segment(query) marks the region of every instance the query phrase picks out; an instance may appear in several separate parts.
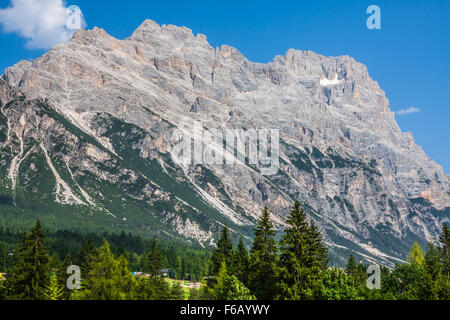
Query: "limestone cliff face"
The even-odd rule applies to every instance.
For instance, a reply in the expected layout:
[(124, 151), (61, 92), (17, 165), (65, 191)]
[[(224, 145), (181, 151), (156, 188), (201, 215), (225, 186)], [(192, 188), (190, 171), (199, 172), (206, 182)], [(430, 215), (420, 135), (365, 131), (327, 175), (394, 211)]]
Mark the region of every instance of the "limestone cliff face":
[[(327, 57), (308, 51), (291, 50), (267, 64), (251, 63), (236, 49), (225, 45), (220, 48), (211, 47), (203, 34), (195, 35), (186, 27), (166, 26), (147, 20), (126, 40), (117, 40), (98, 27), (90, 31), (79, 30), (69, 43), (58, 45), (33, 62), (24, 61), (6, 70), (3, 76), (4, 87), (20, 90), (29, 99), (46, 99), (49, 107), (98, 144), (108, 156), (128, 161), (129, 170), (145, 176), (165, 194), (203, 213), (206, 217), (182, 216), (175, 206), (157, 217), (167, 225), (176, 226), (177, 233), (201, 241), (210, 241), (210, 234), (220, 223), (229, 222), (236, 232), (246, 234), (265, 203), (275, 213), (274, 219), (280, 227), (293, 201), (299, 200), (321, 227), (332, 250), (338, 254), (348, 247), (367, 258), (390, 263), (403, 256), (413, 240), (425, 241), (435, 239), (441, 225), (450, 219), (450, 177), (415, 144), (411, 134), (401, 132), (389, 107), (389, 103), (379, 85), (371, 79), (365, 66), (347, 56)], [(200, 120), (206, 128), (276, 128), (280, 130), (281, 159), (278, 174), (264, 177), (250, 166), (204, 165), (180, 167), (171, 162), (169, 154), (173, 147), (171, 136), (175, 129), (190, 130), (195, 120)], [(158, 169), (177, 181), (185, 183), (215, 214), (211, 213), (188, 197), (180, 197), (180, 190), (157, 182), (156, 172), (141, 170), (150, 163), (158, 163)], [(93, 166), (85, 169), (98, 177), (103, 174)], [(11, 156), (24, 155), (19, 146)], [(64, 161), (74, 161), (73, 154), (67, 153)]]
[(10, 101), (13, 100), (23, 97), (23, 95), (21, 92), (11, 85), (7, 83), (2, 79), (0, 79), (0, 105), (5, 104)]

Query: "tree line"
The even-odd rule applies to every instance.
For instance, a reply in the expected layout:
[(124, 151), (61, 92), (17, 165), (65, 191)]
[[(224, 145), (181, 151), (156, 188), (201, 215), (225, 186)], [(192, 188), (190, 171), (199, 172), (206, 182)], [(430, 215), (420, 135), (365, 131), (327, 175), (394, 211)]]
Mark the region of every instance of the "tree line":
[(380, 289), (369, 289), (367, 285), (369, 265), (357, 262), (351, 253), (345, 268), (330, 267), (327, 251), (318, 228), (314, 221), (308, 219), (306, 214), (297, 201), (289, 214), (281, 240), (277, 243), (269, 209), (265, 207), (254, 231), (255, 235), (253, 245), (249, 253), (245, 249), (241, 238), (237, 248), (233, 248), (228, 228), (225, 227), (211, 257), (214, 276), (207, 281), (201, 291), (202, 299), (245, 299), (272, 300), (276, 299), (289, 300), (309, 299), (322, 300), (377, 300), (381, 299), (398, 300), (450, 300), (450, 231), (445, 223), (438, 244), (428, 243), (425, 253), (416, 241), (406, 259), (407, 264), (397, 264), (394, 269), (381, 266)]
[[(105, 239), (109, 243), (110, 249), (115, 256), (119, 256), (126, 253), (129, 263), (129, 267), (131, 271), (142, 271), (145, 261), (146, 254), (152, 243), (152, 239), (145, 239), (139, 236), (124, 232), (118, 233), (82, 233), (70, 230), (59, 230), (54, 232), (46, 230), (46, 234), (45, 241), (51, 255), (51, 263), (56, 266), (58, 262), (62, 262), (69, 255), (73, 264), (79, 265), (83, 255), (82, 250), (83, 245), (89, 242), (96, 247), (101, 246)], [(199, 281), (209, 273), (209, 258), (211, 253), (211, 249), (206, 249), (194, 244), (191, 245), (169, 241), (159, 240), (158, 245), (163, 257), (163, 268), (170, 269), (169, 276), (173, 278), (186, 280)], [(14, 256), (7, 255), (8, 253), (13, 254), (17, 245), (21, 241), (23, 234), (5, 227), (0, 227), (0, 272), (7, 272), (7, 270), (13, 263)]]
[[(319, 229), (313, 220), (308, 218), (297, 201), (289, 213), (281, 240), (275, 240), (276, 231), (271, 220), (268, 208), (264, 208), (255, 228), (253, 244), (248, 252), (242, 237), (235, 248), (228, 227), (224, 226), (216, 246), (212, 252), (204, 251), (205, 258), (201, 273), (202, 285), (200, 289), (187, 289), (182, 287), (180, 281), (168, 281), (161, 271), (172, 259), (175, 266), (184, 264), (174, 248), (168, 250), (154, 239), (148, 243), (140, 256), (139, 269), (146, 273), (146, 277), (133, 276), (130, 267), (132, 261), (130, 253), (124, 250), (120, 253), (115, 253), (107, 239), (98, 245), (89, 236), (78, 250), (76, 261), (81, 270), (81, 285), (79, 290), (70, 290), (67, 286), (67, 268), (74, 263), (68, 251), (63, 261), (50, 254), (45, 233), (39, 221), (28, 233), (23, 235), (15, 251), (13, 261), (6, 274), (6, 280), (0, 281), (0, 299), (61, 300), (69, 299), (80, 300), (153, 300), (188, 299), (199, 300), (273, 300), (277, 299), (290, 300), (310, 299), (331, 300), (395, 299), (450, 299), (450, 231), (445, 223), (437, 244), (429, 243), (424, 253), (418, 243), (414, 243), (408, 256), (406, 264), (397, 264), (394, 269), (381, 267), (381, 288), (369, 290), (366, 285), (368, 264), (357, 262), (352, 253), (345, 268), (330, 267), (327, 249)], [(180, 279), (188, 275), (181, 266), (174, 276)], [(186, 263), (192, 263), (187, 255)]]

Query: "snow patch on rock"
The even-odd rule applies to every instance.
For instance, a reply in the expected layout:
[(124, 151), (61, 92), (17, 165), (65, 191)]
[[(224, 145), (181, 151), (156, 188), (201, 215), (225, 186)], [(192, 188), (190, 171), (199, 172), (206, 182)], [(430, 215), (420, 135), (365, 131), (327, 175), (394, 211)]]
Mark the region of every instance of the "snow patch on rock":
[(320, 81), (320, 85), (323, 86), (335, 85), (341, 83), (342, 81), (343, 80), (338, 80), (338, 75), (336, 74), (334, 79), (330, 80), (326, 78), (321, 79)]

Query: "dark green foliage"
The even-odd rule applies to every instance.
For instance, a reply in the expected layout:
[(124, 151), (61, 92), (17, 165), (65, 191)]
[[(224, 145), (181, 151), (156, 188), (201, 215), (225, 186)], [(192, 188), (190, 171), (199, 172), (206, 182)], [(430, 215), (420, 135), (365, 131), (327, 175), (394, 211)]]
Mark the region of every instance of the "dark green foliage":
[(6, 297), (6, 285), (5, 287), (6, 282), (3, 278), (1, 279), (0, 280), (0, 301), (5, 299)]
[(149, 252), (147, 256), (146, 257), (144, 265), (144, 271), (149, 274), (151, 278), (160, 277), (162, 276), (160, 270), (162, 269), (163, 265), (163, 258), (161, 253), (159, 249), (155, 238), (153, 238), (151, 247)]
[(392, 270), (382, 268), (382, 281), (381, 290), (373, 290), (376, 292), (367, 292), (366, 299), (389, 299), (412, 300), (448, 300), (450, 297), (450, 283), (445, 272), (445, 261), (443, 258), (444, 249), (431, 243), (428, 244), (424, 255), (419, 245), (415, 242), (407, 258), (409, 264), (399, 264)]
[[(145, 257), (151, 247), (152, 241), (144, 239), (138, 236), (134, 236), (125, 233), (115, 234), (102, 233), (98, 234), (91, 233), (87, 234), (74, 231), (62, 230), (55, 232), (46, 232), (46, 243), (50, 251), (57, 254), (60, 259), (64, 259), (69, 252), (74, 264), (80, 266), (83, 275), (86, 271), (86, 267), (90, 258), (95, 251), (95, 248), (101, 245), (104, 238), (109, 242), (111, 251), (117, 256), (128, 252), (132, 271), (143, 271)], [(204, 276), (208, 274), (209, 268), (210, 251), (194, 245), (189, 246), (181, 243), (164, 241), (158, 241), (158, 246), (163, 256), (163, 268), (167, 268), (170, 270), (169, 275), (173, 278), (198, 281)], [(21, 234), (17, 232), (13, 232), (8, 229), (0, 227), (0, 246), (2, 243), (6, 251), (11, 251), (14, 247), (21, 239)], [(7, 257), (7, 261), (12, 265), (11, 257)], [(179, 266), (180, 273), (174, 274), (178, 266)], [(2, 266), (0, 266), (0, 272), (6, 272)]]
[(428, 243), (427, 248), (424, 259), (424, 267), (426, 271), (431, 277), (432, 279), (436, 279), (441, 275), (444, 270), (444, 266), (441, 262), (441, 251), (437, 246), (432, 243)]
[(389, 296), (390, 295), (395, 296), (396, 299), (405, 300), (424, 300), (428, 298), (431, 290), (426, 271), (418, 264), (403, 264), (401, 265), (397, 265), (393, 272), (390, 274), (384, 282), (382, 288), (384, 294)]
[(2, 271), (6, 272), (6, 268), (7, 268), (6, 264), (7, 260), (7, 252), (5, 247), (3, 243), (0, 243), (0, 271)]
[(426, 252), (425, 253), (424, 268), (428, 276), (428, 280), (430, 288), (430, 298), (435, 299), (448, 299), (450, 296), (450, 288), (448, 285), (448, 279), (444, 272), (444, 265), (441, 259), (441, 252), (440, 248), (432, 243), (428, 243)]
[(170, 289), (169, 295), (169, 299), (172, 300), (184, 300), (185, 298), (185, 293), (180, 283), (180, 282), (176, 281), (178, 282), (173, 283)]
[(168, 283), (164, 278), (160, 277), (148, 278), (138, 277), (135, 284), (136, 284), (135, 288), (134, 299), (141, 300), (165, 300), (170, 298), (170, 287)]
[(249, 257), (248, 252), (243, 241), (242, 237), (241, 237), (238, 244), (237, 249), (235, 250), (233, 263), (234, 265), (234, 273), (233, 273), (239, 281), (243, 283), (244, 285), (248, 285), (249, 269)]
[(89, 236), (79, 252), (78, 261), (81, 271), (82, 274), (87, 274), (89, 270), (89, 266), (95, 253), (96, 253), (95, 244), (94, 246), (93, 240), (91, 236)]
[(227, 226), (224, 226), (221, 236), (217, 243), (217, 247), (213, 251), (211, 258), (212, 263), (213, 267), (213, 274), (217, 274), (223, 262), (225, 262), (230, 268), (233, 264), (233, 243), (232, 243), (229, 230)]
[(444, 224), (441, 235), (440, 234), (439, 241), (442, 246), (441, 253), (442, 251), (442, 260), (443, 264), (444, 272), (447, 276), (448, 277), (450, 277), (450, 231), (448, 228), (448, 224)]
[(93, 256), (88, 266), (88, 273), (84, 275), (86, 279), (82, 283), (83, 289), (80, 293), (80, 298), (90, 300), (125, 300), (134, 298), (136, 286), (136, 280), (128, 268), (128, 261), (123, 255), (116, 259), (110, 249), (109, 243), (106, 240), (103, 245), (99, 248)]
[(203, 300), (202, 297), (202, 293), (201, 289), (193, 288), (192, 287), (189, 291), (189, 300)]
[(327, 268), (327, 251), (322, 242), (322, 237), (317, 227), (313, 221), (308, 223), (306, 214), (300, 207), (300, 203), (296, 202), (288, 217), (287, 221), (288, 227), (284, 230), (284, 234), (280, 244), (280, 250), (281, 252), (280, 261), (282, 282), (281, 287), (280, 298), (289, 300), (306, 299), (312, 297), (312, 293), (322, 272)]
[(62, 290), (60, 298), (61, 300), (65, 300), (69, 299), (71, 295), (71, 291), (67, 288), (67, 281), (68, 277), (67, 270), (73, 263), (69, 252), (67, 254), (64, 260), (61, 265), (57, 270), (57, 275), (56, 273), (58, 283)]
[(352, 253), (349, 257), (346, 268), (346, 271), (348, 275), (354, 275), (357, 269), (357, 266), (353, 255)]
[(8, 299), (31, 300), (42, 300), (46, 299), (46, 290), (50, 283), (51, 270), (49, 253), (44, 240), (45, 234), (38, 219), (34, 228), (32, 228), (28, 234), (24, 234), (21, 242), (16, 251), (16, 261), (7, 280), (6, 286)]
[(353, 254), (350, 254), (346, 267), (345, 271), (347, 275), (351, 277), (354, 281), (354, 284), (360, 293), (366, 291), (366, 286), (367, 274), (366, 272), (367, 266), (365, 266), (361, 263), (357, 264), (354, 258)]
[(251, 251), (248, 284), (253, 294), (260, 300), (269, 300), (273, 299), (278, 295), (279, 289), (279, 282), (278, 251), (275, 239), (274, 240), (275, 232), (268, 208), (265, 206), (263, 210), (262, 215), (258, 221), (257, 226), (254, 231), (255, 237)]
[[(170, 267), (169, 273), (179, 278), (191, 278), (202, 279), (202, 288), (189, 290), (189, 299), (251, 300), (256, 299), (304, 299), (349, 300), (371, 299), (450, 300), (450, 280), (447, 272), (448, 262), (448, 227), (444, 225), (439, 244), (429, 243), (424, 254), (418, 244), (414, 243), (407, 258), (408, 264), (399, 264), (393, 269), (381, 267), (381, 289), (369, 290), (366, 286), (368, 266), (357, 261), (351, 253), (345, 270), (328, 266), (327, 251), (323, 244), (322, 237), (314, 221), (308, 221), (306, 214), (297, 202), (291, 211), (281, 240), (279, 254), (269, 210), (265, 207), (255, 230), (255, 238), (249, 258), (242, 238), (234, 249), (228, 228), (224, 228), (217, 246), (212, 255), (207, 251), (201, 251), (176, 244), (145, 240), (125, 234), (104, 235), (114, 244), (105, 239), (98, 249), (99, 235), (93, 234), (89, 235), (63, 231), (46, 237), (39, 220), (28, 234), (21, 235), (0, 227), (0, 248), (4, 253), (11, 250), (13, 239), (20, 243), (14, 252), (14, 261), (6, 259), (8, 264), (6, 281), (0, 277), (0, 299), (39, 299), (58, 300), (66, 299), (125, 300), (183, 300), (187, 298), (188, 291), (183, 289), (181, 281), (167, 280), (159, 270)], [(82, 289), (70, 291), (66, 288), (68, 266), (78, 263), (82, 265)], [(138, 270), (147, 272), (149, 276), (136, 276), (132, 274), (129, 265), (130, 260)], [(220, 261), (220, 266), (216, 272), (212, 266)], [(76, 261), (72, 261), (72, 252), (77, 252)], [(51, 244), (52, 251), (47, 249), (47, 243)], [(210, 276), (203, 278), (209, 270)], [(207, 267), (211, 258), (211, 268)], [(65, 257), (64, 261), (59, 260), (61, 256)], [(64, 243), (68, 246), (64, 252)]]

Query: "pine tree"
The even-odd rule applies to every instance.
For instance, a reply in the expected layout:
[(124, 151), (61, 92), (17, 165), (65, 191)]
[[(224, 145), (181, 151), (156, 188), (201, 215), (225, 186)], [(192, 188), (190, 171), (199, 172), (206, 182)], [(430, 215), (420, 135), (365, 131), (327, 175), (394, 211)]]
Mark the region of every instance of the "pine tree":
[(161, 270), (163, 266), (163, 259), (162, 254), (158, 246), (155, 238), (153, 238), (151, 247), (149, 252), (145, 260), (145, 266), (144, 271), (149, 274), (151, 278), (159, 277), (162, 276), (160, 269)]
[(444, 272), (449, 280), (450, 278), (450, 231), (448, 227), (448, 224), (444, 224), (443, 227), (441, 234), (439, 238), (439, 242), (443, 245), (441, 250), (442, 254), (442, 260), (443, 264)]
[(317, 227), (314, 222), (308, 223), (306, 213), (300, 208), (300, 204), (297, 200), (287, 219), (288, 227), (284, 230), (284, 234), (280, 243), (280, 252), (281, 250), (280, 262), (282, 274), (282, 287), (281, 298), (292, 300), (303, 299), (310, 297), (322, 271), (326, 269), (328, 260), (326, 249), (322, 243), (322, 237)]
[(309, 237), (311, 254), (313, 259), (313, 266), (322, 271), (326, 270), (329, 262), (328, 251), (323, 241), (323, 237), (317, 225), (314, 220), (310, 220), (309, 225), (308, 231)]
[(346, 273), (349, 275), (354, 275), (357, 269), (357, 267), (353, 254), (351, 253), (348, 260), (346, 268)]
[(131, 273), (128, 267), (128, 262), (124, 256), (115, 258), (110, 249), (109, 243), (105, 240), (103, 245), (99, 248), (93, 256), (88, 266), (88, 273), (82, 289), (79, 294), (80, 299), (93, 300), (128, 300), (135, 298), (136, 281), (134, 277)]
[(442, 246), (440, 249), (441, 262), (442, 270), (442, 277), (440, 282), (439, 280), (438, 286), (439, 298), (445, 300), (450, 300), (450, 231), (448, 228), (448, 224), (444, 224), (439, 240)]
[(236, 250), (234, 254), (234, 259), (235, 271), (234, 273), (237, 279), (245, 285), (248, 285), (249, 261), (249, 255), (242, 238), (241, 236)]
[(441, 262), (441, 255), (440, 248), (433, 244), (434, 243), (428, 242), (425, 254), (424, 267), (426, 272), (428, 276), (428, 281), (430, 290), (430, 294), (433, 299), (438, 299), (441, 294), (441, 285), (443, 282), (443, 266)]
[(222, 231), (221, 236), (218, 241), (217, 246), (213, 251), (211, 258), (212, 263), (213, 267), (213, 275), (218, 273), (223, 262), (227, 264), (228, 268), (233, 269), (233, 244), (230, 235), (229, 228), (225, 225)]
[(347, 262), (347, 264), (345, 270), (346, 274), (352, 278), (354, 282), (355, 287), (361, 291), (365, 292), (366, 290), (366, 285), (367, 275), (365, 271), (366, 271), (364, 267), (361, 263), (357, 264), (353, 255), (353, 253), (351, 253)]
[(272, 300), (277, 296), (279, 287), (278, 251), (275, 239), (274, 240), (275, 232), (272, 221), (270, 219), (270, 213), (266, 205), (263, 210), (262, 215), (258, 221), (257, 226), (254, 231), (255, 235), (253, 246), (251, 251), (249, 273), (249, 287), (251, 291), (259, 300)]
[(83, 245), (78, 255), (78, 261), (81, 272), (82, 280), (84, 275), (88, 274), (89, 270), (89, 267), (88, 267), (91, 262), (93, 257), (96, 253), (96, 251), (92, 236), (90, 234), (86, 241)]
[(178, 255), (176, 256), (175, 271), (175, 277), (178, 279), (183, 279), (184, 277), (183, 265), (181, 257)]
[(443, 270), (443, 266), (441, 262), (441, 253), (438, 247), (432, 243), (430, 241), (427, 245), (427, 248), (425, 253), (424, 262), (425, 269), (427, 272), (432, 278), (432, 279), (436, 279), (442, 274)]
[(45, 243), (45, 234), (38, 219), (35, 226), (31, 229), (29, 234), (24, 234), (21, 242), (16, 252), (16, 262), (11, 271), (11, 275), (7, 278), (7, 294), (9, 299), (32, 300), (42, 300), (46, 299), (45, 292), (50, 283), (51, 270), (49, 253)]

